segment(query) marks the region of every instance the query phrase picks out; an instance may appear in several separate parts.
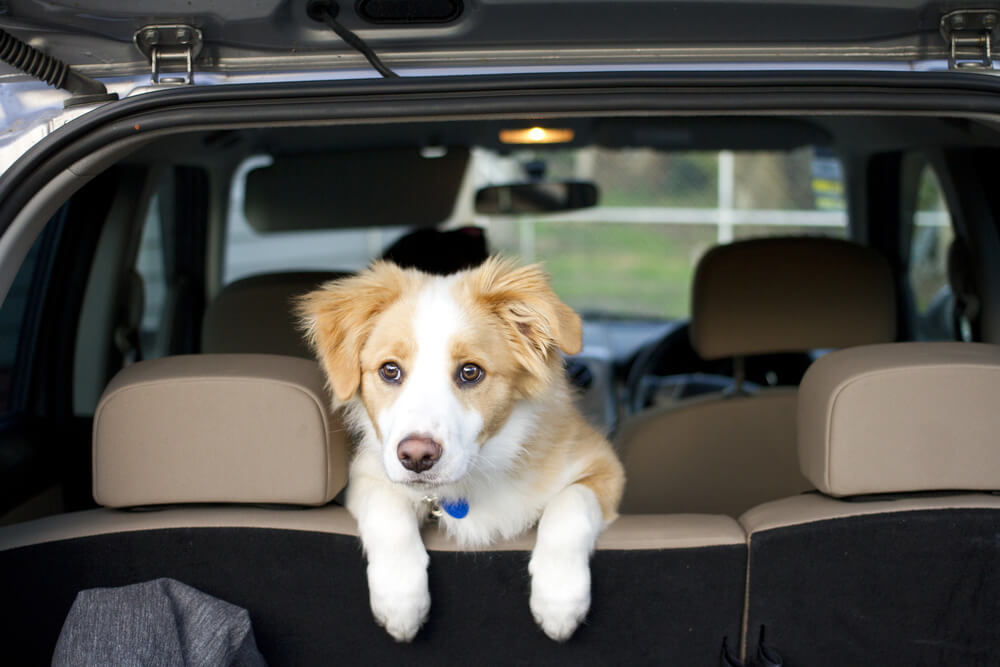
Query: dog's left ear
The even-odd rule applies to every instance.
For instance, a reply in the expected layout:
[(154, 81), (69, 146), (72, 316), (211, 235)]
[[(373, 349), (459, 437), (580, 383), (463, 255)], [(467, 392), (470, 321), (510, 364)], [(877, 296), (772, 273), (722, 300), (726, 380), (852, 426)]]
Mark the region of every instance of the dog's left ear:
[(534, 377), (541, 378), (551, 371), (553, 357), (559, 349), (568, 354), (578, 354), (582, 347), (582, 327), (580, 318), (572, 309), (562, 302), (550, 287), (547, 276), (538, 265), (519, 267), (509, 260), (491, 257), (473, 273), (473, 288), (478, 299), (508, 326), (507, 335), (522, 366)]
[(352, 398), (358, 389), (361, 377), (360, 356), (362, 348), (374, 325), (374, 317), (399, 297), (407, 274), (393, 263), (377, 262), (370, 268), (354, 276), (328, 282), (319, 288), (296, 299), (295, 308), (301, 327), (320, 362), (336, 397), (343, 402)]

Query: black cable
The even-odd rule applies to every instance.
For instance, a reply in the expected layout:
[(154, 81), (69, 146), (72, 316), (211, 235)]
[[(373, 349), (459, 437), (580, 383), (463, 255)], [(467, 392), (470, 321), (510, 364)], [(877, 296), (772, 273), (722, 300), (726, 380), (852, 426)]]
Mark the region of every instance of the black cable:
[(109, 94), (103, 83), (73, 71), (68, 65), (57, 58), (43, 53), (0, 28), (0, 60), (23, 72), (48, 84), (72, 93), (74, 97), (67, 101), (66, 105), (89, 103), (118, 99), (117, 94)]
[(307, 5), (307, 14), (314, 20), (323, 22), (335, 32), (343, 41), (363, 55), (377, 72), (386, 78), (399, 78), (397, 74), (382, 62), (378, 56), (362, 39), (339, 23), (336, 19), (339, 8), (337, 4), (326, 0), (314, 0)]

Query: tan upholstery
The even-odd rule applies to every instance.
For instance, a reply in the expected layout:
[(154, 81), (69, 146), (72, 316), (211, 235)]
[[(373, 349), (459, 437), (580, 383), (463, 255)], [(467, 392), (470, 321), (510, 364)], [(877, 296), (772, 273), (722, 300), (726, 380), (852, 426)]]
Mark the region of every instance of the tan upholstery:
[(955, 495), (908, 497), (904, 496), (861, 502), (849, 502), (813, 493), (770, 501), (750, 509), (739, 518), (739, 522), (750, 537), (759, 532), (800, 525), (813, 522), (858, 517), (883, 513), (931, 510), (950, 510), (984, 508), (1000, 510), (1000, 496), (974, 493)]
[[(705, 358), (795, 351), (889, 341), (894, 338), (896, 317), (892, 277), (886, 263), (873, 251), (843, 240), (802, 237), (743, 241), (711, 249), (699, 263), (693, 288), (691, 334), (695, 349)], [(624, 421), (615, 441), (623, 457), (628, 478), (623, 505), (626, 512), (721, 512), (734, 516), (759, 503), (813, 488), (800, 471), (796, 443), (796, 389), (765, 389), (752, 396), (731, 396), (719, 393), (649, 410)]]
[(691, 328), (692, 345), (702, 358), (709, 359), (849, 346), (891, 341), (895, 339), (896, 320), (893, 282), (888, 263), (874, 251), (850, 242), (833, 239), (804, 237), (748, 240), (714, 247), (699, 262), (693, 282)]
[(685, 402), (682, 407), (657, 408), (641, 413), (625, 424), (618, 435), (628, 479), (622, 506), (624, 512), (645, 513), (668, 511), (721, 513), (736, 516), (757, 503), (811, 489), (811, 484), (799, 472), (796, 454), (795, 414), (796, 394), (795, 389), (777, 388), (763, 391), (757, 396), (737, 396), (719, 399), (717, 395)]
[(312, 358), (312, 354), (304, 340), (292, 313), (292, 299), (307, 292), (324, 282), (347, 275), (341, 272), (313, 271), (264, 274), (238, 280), (224, 287), (206, 309), (202, 327), (202, 353), (269, 353)]
[[(659, 514), (655, 515), (620, 515), (599, 537), (596, 548), (612, 550), (678, 549), (746, 544), (746, 535), (735, 520), (727, 516), (699, 514)], [(470, 549), (460, 546), (432, 525), (427, 525), (422, 533), (427, 549), (434, 551), (462, 551)], [(533, 529), (517, 537), (479, 549), (487, 551), (531, 550), (534, 546), (537, 532)]]
[(1000, 388), (1000, 346), (969, 343), (908, 343), (861, 347), (832, 353), (818, 360), (807, 373), (800, 388), (799, 441), (802, 471), (820, 491), (834, 496), (932, 490), (1000, 490), (1000, 410), (996, 409)]
[[(0, 528), (0, 551), (32, 545), (91, 536), (137, 531), (177, 528), (210, 528), (233, 527), (282, 529), (358, 536), (356, 522), (343, 506), (332, 505), (298, 511), (233, 506), (221, 507), (169, 508), (154, 512), (126, 512), (102, 509), (60, 515)], [(604, 531), (598, 541), (597, 548), (613, 550), (674, 549), (746, 544), (746, 536), (739, 524), (730, 517), (702, 515), (650, 515), (646, 516), (621, 516)], [(424, 529), (424, 542), (431, 551), (462, 551), (477, 550), (459, 546), (431, 524)], [(531, 531), (522, 536), (479, 549), (486, 551), (530, 550), (534, 547), (535, 533)]]
[(115, 377), (105, 391), (95, 413), (93, 436), (93, 484), (95, 501), (108, 507), (217, 502), (319, 505), (328, 502), (345, 486), (349, 441), (342, 425), (329, 416), (329, 401), (318, 364), (307, 360), (269, 355), (191, 355), (147, 361), (126, 368)]
[(282, 529), (357, 535), (356, 523), (344, 507), (335, 505), (296, 510), (241, 506), (173, 507), (147, 512), (126, 512), (110, 509), (100, 509), (64, 514), (6, 527), (0, 530), (0, 551), (31, 545), (92, 536), (139, 531), (179, 528), (206, 528), (237, 527)]

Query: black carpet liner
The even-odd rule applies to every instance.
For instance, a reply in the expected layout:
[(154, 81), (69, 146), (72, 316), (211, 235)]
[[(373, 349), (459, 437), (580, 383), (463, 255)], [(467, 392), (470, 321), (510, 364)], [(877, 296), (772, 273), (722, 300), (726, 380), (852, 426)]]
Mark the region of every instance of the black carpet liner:
[(723, 635), (737, 641), (743, 602), (746, 551), (742, 545), (664, 550), (601, 550), (592, 559), (592, 607), (586, 622), (566, 644), (554, 644), (534, 624), (528, 606), (528, 552), (431, 552), (431, 617), (411, 645), (397, 645), (371, 620), (362, 554), (356, 537), (312, 532), (239, 528), (189, 528), (120, 533), (46, 543), (0, 552), (0, 627), (6, 664), (48, 664), (59, 631), (78, 589), (124, 585), (169, 576), (249, 610), (259, 648), (271, 665), (393, 664), (422, 665), (517, 664), (530, 665), (716, 664)]
[(1000, 511), (985, 509), (951, 509), (890, 513), (830, 520), (759, 532), (752, 535), (748, 619), (749, 652), (752, 656), (760, 625), (766, 625), (767, 644), (781, 653), (785, 667), (867, 665), (913, 667), (919, 665), (1000, 666)]

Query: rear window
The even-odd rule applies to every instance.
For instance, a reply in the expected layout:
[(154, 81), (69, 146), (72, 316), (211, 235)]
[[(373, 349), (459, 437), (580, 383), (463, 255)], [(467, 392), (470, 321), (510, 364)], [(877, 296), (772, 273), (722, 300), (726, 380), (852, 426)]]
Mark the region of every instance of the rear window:
[(927, 163), (921, 171), (910, 236), (909, 277), (914, 303), (916, 337), (921, 340), (941, 340), (972, 339), (968, 324), (956, 310), (955, 299), (949, 282), (948, 269), (949, 250), (955, 238), (951, 219), (939, 181), (932, 167)]
[[(474, 150), (462, 196), (451, 219), (441, 226), (481, 225), (486, 231), (491, 250), (529, 262), (542, 262), (551, 275), (555, 291), (570, 305), (584, 314), (619, 317), (668, 319), (688, 316), (694, 264), (710, 246), (748, 237), (807, 234), (846, 237), (846, 210), (840, 162), (826, 150), (808, 147), (790, 151), (707, 151), (671, 152), (640, 148), (613, 149), (593, 148), (516, 150), (502, 154), (484, 150)], [(243, 191), (246, 172), (268, 163), (269, 157), (259, 156), (245, 162), (233, 180), (222, 276), (223, 284), (257, 273), (308, 269), (353, 271), (361, 268), (409, 230), (405, 227), (257, 233), (247, 222), (243, 212)], [(481, 216), (472, 211), (472, 195), (479, 186), (524, 180), (529, 172), (551, 180), (579, 179), (595, 182), (600, 190), (599, 206), (570, 212), (524, 216)]]
[(494, 249), (529, 261), (542, 261), (551, 274), (555, 290), (568, 304), (585, 313), (662, 318), (687, 317), (690, 307), (690, 288), (697, 259), (711, 246), (749, 237), (808, 234), (845, 237), (846, 217), (840, 163), (832, 154), (811, 148), (787, 152), (665, 152), (648, 149), (595, 149), (568, 151), (528, 151), (486, 159), (525, 163), (542, 160), (550, 164), (549, 179), (593, 179), (602, 191), (599, 207), (543, 217), (497, 218), (485, 220)]

